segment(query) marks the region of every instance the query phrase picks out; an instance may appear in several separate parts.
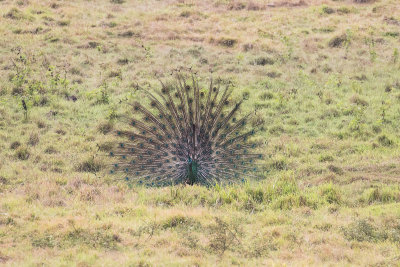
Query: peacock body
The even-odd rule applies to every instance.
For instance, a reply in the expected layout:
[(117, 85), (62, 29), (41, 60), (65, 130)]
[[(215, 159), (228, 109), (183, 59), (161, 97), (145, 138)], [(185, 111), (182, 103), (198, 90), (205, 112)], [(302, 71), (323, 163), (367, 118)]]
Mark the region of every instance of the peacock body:
[(220, 83), (214, 85), (212, 78), (208, 89), (200, 89), (198, 81), (193, 75), (188, 80), (179, 74), (173, 84), (165, 84), (161, 81), (161, 89), (155, 95), (143, 89), (137, 88), (148, 98), (150, 107), (146, 108), (142, 101), (136, 101), (131, 105), (135, 116), (126, 118), (124, 129), (118, 130), (116, 134), (122, 139), (117, 148), (109, 154), (117, 161), (113, 164), (111, 173), (123, 174), (121, 178), (127, 181), (150, 186), (159, 186), (183, 183), (188, 184), (198, 183), (207, 185), (224, 182), (240, 181), (257, 171), (256, 162), (262, 155), (253, 152), (257, 144), (249, 142), (249, 138), (255, 133), (255, 129), (247, 129), (246, 125), (252, 113), (246, 115), (239, 119), (235, 118), (243, 101), (231, 104), (230, 97), (232, 90), (227, 86), (222, 90)]

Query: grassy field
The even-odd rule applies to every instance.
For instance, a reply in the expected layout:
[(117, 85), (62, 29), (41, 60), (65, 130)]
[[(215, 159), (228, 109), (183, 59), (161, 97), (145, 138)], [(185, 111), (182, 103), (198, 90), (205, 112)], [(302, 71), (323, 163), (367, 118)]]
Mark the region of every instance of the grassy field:
[[(397, 0), (278, 0), (274, 1), (186, 0), (71, 0), (0, 0), (0, 266), (231, 266), (316, 266), (327, 265), (400, 266), (400, 6)], [(236, 185), (207, 188), (198, 186), (177, 186), (162, 188), (130, 187), (109, 175), (105, 156), (115, 143), (113, 131), (118, 125), (118, 117), (128, 109), (119, 102), (130, 94), (136, 84), (149, 88), (158, 88), (157, 74), (167, 80), (171, 72), (182, 67), (194, 69), (205, 85), (210, 75), (232, 81), (235, 87), (234, 98), (247, 97), (243, 112), (257, 109), (257, 119), (264, 121), (264, 128), (256, 138), (262, 145), (264, 173), (259, 179)]]

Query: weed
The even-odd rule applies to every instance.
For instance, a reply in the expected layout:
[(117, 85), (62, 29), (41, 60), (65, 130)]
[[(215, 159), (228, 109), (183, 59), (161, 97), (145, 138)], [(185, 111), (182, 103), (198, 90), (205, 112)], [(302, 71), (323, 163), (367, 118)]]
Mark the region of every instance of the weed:
[(330, 184), (324, 185), (321, 189), (320, 193), (327, 203), (332, 204), (339, 204), (343, 201), (342, 200), (341, 194), (337, 186), (334, 186), (331, 182)]
[(240, 230), (233, 225), (231, 225), (219, 218), (215, 216), (215, 223), (209, 227), (209, 246), (212, 251), (217, 254), (221, 256), (228, 250), (234, 246), (241, 245), (241, 241), (237, 238), (240, 236)]

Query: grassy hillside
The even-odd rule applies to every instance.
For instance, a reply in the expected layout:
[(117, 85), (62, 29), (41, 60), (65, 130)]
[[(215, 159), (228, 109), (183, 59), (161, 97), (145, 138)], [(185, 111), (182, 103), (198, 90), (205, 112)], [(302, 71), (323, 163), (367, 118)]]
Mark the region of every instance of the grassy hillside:
[[(0, 0), (0, 265), (23, 266), (100, 266), (123, 265), (127, 266), (302, 265), (344, 265), (399, 266), (400, 256), (400, 7), (397, 0), (279, 0), (275, 1), (183, 0), (95, 0), (52, 1), (42, 0)], [(256, 138), (262, 145), (264, 172), (259, 179), (227, 187), (178, 186), (162, 188), (132, 188), (108, 175), (106, 155), (116, 141), (111, 131), (118, 126), (119, 118), (128, 108), (119, 102), (131, 94), (136, 84), (150, 88), (159, 86), (155, 74), (167, 79), (172, 71), (181, 67), (194, 69), (205, 84), (210, 75), (232, 81), (235, 87), (234, 98), (245, 97), (244, 111), (257, 110), (257, 119), (264, 121), (264, 128)]]

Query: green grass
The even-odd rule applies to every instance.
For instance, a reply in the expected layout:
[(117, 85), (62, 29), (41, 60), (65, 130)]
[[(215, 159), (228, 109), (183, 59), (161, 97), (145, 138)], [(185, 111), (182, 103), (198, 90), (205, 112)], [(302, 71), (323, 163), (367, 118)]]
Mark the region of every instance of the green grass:
[[(20, 1), (2, 0), (0, 7), (0, 265), (21, 266), (96, 266), (101, 265), (146, 266), (315, 265), (397, 265), (400, 260), (400, 130), (400, 67), (399, 58), (400, 8), (395, 0), (365, 1), (274, 1), (274, 5), (261, 1), (208, 0), (204, 1), (82, 1)], [(155, 74), (168, 81), (171, 70), (188, 66), (198, 72), (202, 84), (206, 85), (210, 74), (234, 85), (234, 99), (245, 98), (243, 113), (257, 110), (256, 120), (265, 124), (255, 138), (265, 156), (262, 175), (245, 183), (207, 188), (198, 186), (177, 186), (162, 188), (131, 187), (109, 175), (107, 155), (117, 140), (111, 132), (121, 125), (119, 118), (129, 110), (120, 100), (142, 97), (133, 91), (137, 84), (150, 89), (159, 86)]]

